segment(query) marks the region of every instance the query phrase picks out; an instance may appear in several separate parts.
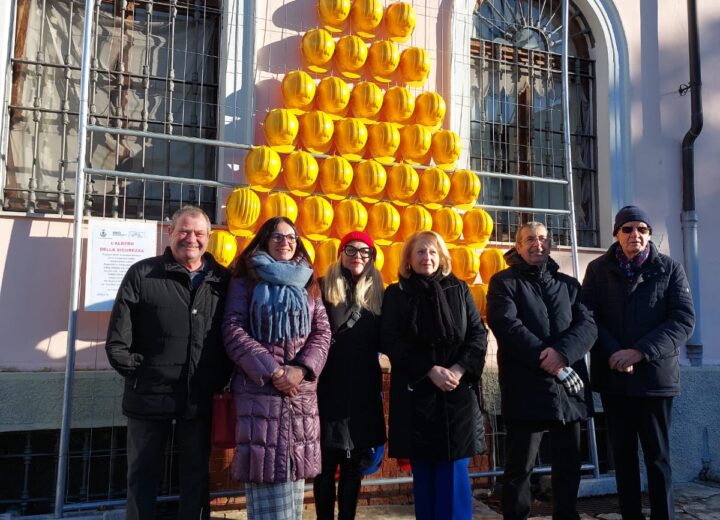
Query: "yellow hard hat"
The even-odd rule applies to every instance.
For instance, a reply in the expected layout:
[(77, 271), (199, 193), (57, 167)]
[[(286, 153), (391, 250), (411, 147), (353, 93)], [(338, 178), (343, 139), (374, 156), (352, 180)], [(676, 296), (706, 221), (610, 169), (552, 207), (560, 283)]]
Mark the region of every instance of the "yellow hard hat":
[(316, 104), (317, 108), (328, 114), (333, 119), (338, 119), (345, 116), (347, 113), (351, 92), (350, 88), (345, 81), (338, 77), (334, 76), (326, 76), (320, 82), (317, 88), (316, 97)]
[(459, 278), (471, 284), (476, 279), (480, 265), (480, 261), (479, 256), (475, 250), (465, 245), (460, 245), (450, 250), (452, 266), (452, 272)]
[(390, 170), (386, 190), (387, 197), (394, 203), (398, 205), (407, 205), (412, 201), (419, 186), (419, 177), (417, 171), (407, 164), (402, 163), (394, 165)]
[(415, 97), (410, 90), (404, 87), (396, 86), (388, 89), (385, 94), (383, 105), (383, 114), (387, 122), (402, 124), (408, 123), (414, 112), (416, 102)]
[(353, 35), (345, 35), (338, 40), (336, 47), (334, 61), (341, 74), (346, 77), (355, 79), (360, 76), (360, 72), (365, 63), (368, 53), (368, 49), (366, 44), (360, 37)]
[(459, 135), (451, 130), (440, 130), (432, 136), (431, 152), (435, 163), (439, 168), (448, 170), (454, 168), (462, 149), (462, 143)]
[(271, 148), (267, 146), (261, 146), (253, 148), (246, 156), (244, 163), (244, 171), (245, 179), (249, 186), (256, 191), (265, 192), (273, 188), (277, 182), (278, 177), (281, 167), (281, 160), (278, 154)]
[(429, 74), (431, 67), (430, 57), (426, 50), (418, 47), (410, 47), (401, 52), (400, 63), (398, 68), (404, 81), (413, 85), (418, 86), (425, 82)]
[(348, 159), (357, 160), (362, 157), (368, 137), (368, 132), (364, 123), (360, 120), (356, 118), (345, 118), (335, 122), (335, 143), (337, 151), (340, 155)]
[(399, 272), (402, 259), (402, 252), (405, 244), (401, 242), (396, 242), (382, 248), (384, 256), (384, 263), (381, 269), (381, 272), (386, 283), (396, 283), (399, 278)]
[(261, 204), (260, 199), (254, 191), (248, 188), (236, 188), (229, 196), (226, 203), (226, 214), (229, 231), (235, 235), (242, 236), (252, 235), (260, 217), (260, 212)]
[(401, 136), (400, 149), (403, 159), (408, 162), (420, 164), (428, 164), (430, 155), (429, 153), (432, 141), (432, 133), (429, 128), (419, 124), (410, 124), (401, 128), (400, 133)]
[(446, 114), (446, 104), (442, 96), (436, 92), (423, 92), (416, 97), (414, 117), (415, 122), (431, 128), (439, 128)]
[(370, 208), (368, 219), (367, 231), (372, 237), (376, 244), (385, 245), (390, 243), (393, 236), (397, 233), (400, 223), (400, 216), (396, 208), (391, 204), (387, 202), (379, 202)]
[(311, 242), (307, 239), (303, 237), (300, 237), (300, 240), (305, 248), (308, 254), (309, 259), (311, 264), (314, 264), (315, 258), (315, 250)]
[(382, 107), (384, 93), (380, 87), (373, 83), (364, 81), (356, 84), (352, 90), (350, 102), (350, 108), (354, 117), (366, 123), (372, 123), (376, 121)]
[(295, 148), (295, 143), (299, 129), (299, 122), (295, 115), (288, 109), (273, 109), (266, 115), (264, 123), (264, 131), (268, 144), (275, 150), (286, 154)]
[(325, 275), (330, 265), (337, 260), (339, 250), (340, 240), (336, 238), (330, 238), (320, 242), (316, 245), (314, 268), (318, 277), (321, 277)]
[(298, 216), (298, 206), (294, 199), (286, 193), (282, 192), (274, 192), (269, 194), (263, 202), (262, 207), (263, 220), (268, 220), (274, 217), (282, 216), (288, 218), (290, 221), (295, 222)]
[(283, 167), (283, 177), (285, 181), (285, 185), (292, 194), (300, 196), (306, 196), (313, 192), (315, 183), (319, 173), (319, 167), (317, 161), (310, 153), (300, 150), (296, 150), (288, 155), (285, 159)]
[(473, 298), (477, 307), (479, 313), (484, 317), (486, 316), (486, 307), (488, 286), (489, 285), (485, 284), (470, 285), (470, 291)]
[(331, 34), (327, 30), (316, 28), (306, 32), (302, 38), (301, 43), (301, 51), (309, 69), (314, 72), (320, 73), (324, 73), (328, 71), (330, 67), (330, 62), (336, 50), (336, 46)]
[(384, 265), (384, 261), (385, 259), (384, 254), (382, 250), (379, 246), (375, 246), (375, 257), (374, 262), (375, 266), (378, 271), (381, 271)]
[(318, 110), (313, 110), (302, 116), (300, 123), (300, 135), (301, 141), (305, 149), (317, 153), (326, 153), (332, 145), (332, 139), (334, 132), (334, 124), (332, 119), (325, 112)]
[(358, 35), (367, 38), (372, 38), (376, 36), (376, 31), (382, 20), (383, 14), (383, 6), (381, 0), (354, 0), (351, 10), (351, 19), (353, 28)]
[(396, 2), (391, 4), (386, 8), (384, 16), (385, 23), (390, 39), (399, 42), (404, 42), (408, 40), (414, 30), (416, 22), (416, 14), (413, 8), (409, 3), (403, 2)]
[(333, 200), (341, 200), (347, 195), (353, 179), (353, 169), (351, 164), (345, 158), (338, 156), (332, 156), (323, 160), (320, 166), (320, 170), (319, 175), (321, 188), (327, 197)]
[(395, 155), (400, 143), (400, 132), (395, 124), (386, 122), (380, 122), (370, 127), (368, 133), (368, 147), (370, 154), (375, 160), (384, 164), (389, 164), (395, 161)]
[(470, 170), (464, 169), (458, 169), (451, 175), (451, 185), (449, 195), (449, 202), (454, 206), (460, 209), (471, 209), (477, 201), (481, 187), (480, 177)]
[(382, 197), (387, 181), (387, 172), (384, 166), (375, 160), (362, 160), (354, 166), (355, 173), (353, 185), (357, 194), (364, 202), (375, 203)]
[(432, 230), (440, 234), (446, 242), (453, 242), (459, 239), (463, 231), (463, 220), (459, 213), (454, 209), (449, 207), (443, 207), (434, 212), (433, 219), (433, 225)]
[(479, 270), (483, 283), (488, 283), (494, 274), (508, 267), (504, 257), (504, 253), (498, 249), (492, 248), (487, 248), (480, 254), (480, 265)]
[(316, 91), (316, 86), (314, 81), (310, 75), (303, 71), (299, 70), (295, 70), (287, 73), (283, 78), (281, 86), (283, 100), (286, 108), (297, 114), (311, 109)]
[(385, 83), (390, 83), (392, 75), (398, 67), (400, 59), (400, 51), (396, 44), (388, 40), (379, 40), (372, 43), (369, 49), (367, 61), (367, 69), (372, 77), (377, 81)]
[(234, 235), (228, 231), (222, 230), (213, 230), (208, 241), (207, 250), (215, 259), (217, 262), (226, 267), (234, 260), (237, 252), (237, 243)]
[(302, 199), (299, 211), (299, 224), (303, 234), (311, 240), (322, 240), (328, 238), (328, 231), (333, 223), (334, 213), (332, 206), (328, 200), (320, 196), (311, 196), (306, 198)]
[(431, 230), (433, 221), (430, 212), (425, 208), (418, 204), (413, 204), (404, 208), (401, 214), (401, 222), (399, 230), (400, 239), (407, 240), (411, 236), (417, 232)]
[(451, 182), (449, 177), (445, 172), (438, 168), (433, 168), (425, 169), (420, 175), (419, 198), (425, 206), (431, 209), (438, 209), (449, 193)]
[(318, 12), (319, 18), (325, 29), (331, 32), (338, 32), (342, 31), (346, 24), (351, 8), (351, 0), (318, 0)]
[(492, 234), (493, 228), (493, 221), (489, 214), (484, 210), (480, 208), (475, 208), (467, 211), (463, 216), (464, 229), (464, 238), (467, 244), (478, 249), (483, 248), (486, 246)]
[(366, 228), (368, 220), (368, 212), (364, 205), (359, 201), (355, 199), (346, 199), (341, 201), (336, 205), (335, 210), (334, 229), (337, 236), (342, 237), (353, 231), (362, 231)]

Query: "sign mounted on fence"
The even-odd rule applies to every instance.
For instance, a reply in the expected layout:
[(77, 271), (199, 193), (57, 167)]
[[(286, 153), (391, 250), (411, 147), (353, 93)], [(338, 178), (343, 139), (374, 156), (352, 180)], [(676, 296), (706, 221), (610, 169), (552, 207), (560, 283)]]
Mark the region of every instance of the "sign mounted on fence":
[(85, 303), (84, 307), (86, 311), (102, 312), (111, 310), (119, 286), (125, 274), (130, 266), (141, 259), (157, 256), (157, 225), (153, 223), (99, 220), (90, 219), (88, 229), (87, 263), (85, 285)]

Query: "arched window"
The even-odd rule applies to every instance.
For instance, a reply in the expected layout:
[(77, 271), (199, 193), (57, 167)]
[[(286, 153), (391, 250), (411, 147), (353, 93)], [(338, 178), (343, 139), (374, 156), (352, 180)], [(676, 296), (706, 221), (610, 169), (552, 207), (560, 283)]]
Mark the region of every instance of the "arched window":
[[(513, 241), (518, 224), (530, 220), (544, 221), (558, 244), (570, 244), (568, 216), (544, 211), (569, 209), (566, 184), (519, 180), (509, 175), (558, 180), (566, 179), (564, 160), (561, 65), (562, 0), (479, 0), (474, 12), (474, 36), (471, 41), (473, 105), (470, 154), (472, 168), (477, 171), (508, 175), (508, 178), (484, 177), (480, 203), (496, 208), (491, 211), (495, 219), (497, 241)], [(582, 14), (571, 2), (569, 9), (569, 54), (570, 122), (575, 208), (579, 246), (599, 246), (597, 208), (597, 154), (595, 118), (595, 63), (591, 57), (593, 37)]]

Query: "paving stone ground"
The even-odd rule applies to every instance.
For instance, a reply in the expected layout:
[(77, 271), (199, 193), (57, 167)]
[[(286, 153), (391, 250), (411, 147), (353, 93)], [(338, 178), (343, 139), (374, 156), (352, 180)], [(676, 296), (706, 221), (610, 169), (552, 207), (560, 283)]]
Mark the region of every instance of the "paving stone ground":
[[(720, 484), (708, 483), (690, 483), (675, 486), (676, 520), (720, 520)], [(621, 520), (621, 516), (616, 511), (616, 497), (612, 496), (581, 499), (578, 509), (582, 511), (581, 520)], [(405, 506), (367, 506), (359, 507), (356, 520), (409, 520), (414, 518), (414, 510), (412, 505)], [(482, 501), (475, 499), (473, 520), (499, 520), (503, 517)], [(244, 511), (230, 511), (213, 513), (212, 519), (228, 519), (243, 520), (247, 518)], [(303, 520), (315, 520), (314, 510), (307, 510), (303, 516)], [(531, 516), (536, 520), (551, 520), (551, 516)], [(537, 504), (536, 509), (547, 509), (547, 504)], [(649, 510), (645, 510), (645, 514), (649, 519)]]

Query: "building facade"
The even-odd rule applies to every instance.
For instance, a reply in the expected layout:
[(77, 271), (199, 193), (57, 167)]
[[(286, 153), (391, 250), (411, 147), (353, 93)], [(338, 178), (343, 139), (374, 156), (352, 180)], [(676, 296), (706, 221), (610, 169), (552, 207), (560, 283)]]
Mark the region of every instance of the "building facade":
[[(158, 249), (165, 247), (164, 221), (184, 202), (202, 205), (220, 229), (228, 225), (224, 205), (234, 185), (244, 186), (247, 146), (267, 145), (266, 114), (287, 104), (281, 84), (290, 71), (305, 70), (317, 85), (324, 77), (339, 77), (351, 88), (363, 81), (376, 84), (383, 93), (400, 85), (416, 98), (423, 92), (438, 93), (447, 109), (438, 126), (457, 134), (463, 147), (455, 166), (474, 170), (483, 184), (477, 201), (495, 221), (489, 247), (508, 248), (518, 224), (531, 218), (545, 221), (559, 246), (553, 256), (572, 274), (570, 205), (575, 218), (580, 270), (612, 243), (612, 217), (620, 207), (634, 202), (653, 215), (653, 239), (662, 252), (683, 260), (681, 143), (690, 126), (688, 43), (687, 1), (578, 0), (571, 3), (564, 23), (560, 0), (488, 0), (453, 2), (407, 0), (415, 15), (414, 31), (395, 35), (387, 20), (374, 28), (361, 8), (377, 2), (356, 0), (346, 23), (324, 24), (316, 1), (156, 0), (101, 0), (93, 1), (86, 168), (84, 211), (88, 219), (157, 221)], [(67, 341), (78, 142), (84, 3), (67, 0), (11, 0), (0, 7), (0, 91), (3, 100), (0, 125), (0, 267), (0, 427), (2, 476), (13, 483), (0, 506), (33, 511), (32, 500), (47, 502), (47, 493), (33, 488), (33, 481), (53, 477), (61, 415)], [(720, 242), (711, 219), (720, 188), (713, 169), (720, 161), (715, 141), (720, 132), (713, 108), (719, 103), (720, 7), (712, 0), (697, 0), (705, 125), (694, 147), (695, 199), (698, 221), (698, 330), (695, 341), (703, 346), (701, 366), (693, 366), (682, 352), (684, 392), (676, 401), (673, 449), (677, 480), (687, 482), (720, 459), (720, 406), (711, 399), (720, 385), (720, 322), (711, 318), (720, 306), (720, 282), (713, 272), (720, 258)], [(78, 313), (72, 424), (77, 457), (71, 460), (68, 500), (99, 500), (116, 497), (125, 475), (111, 469), (124, 445), (120, 407), (121, 385), (105, 359), (104, 342), (108, 313), (82, 310)], [(410, 82), (410, 58), (404, 73), (361, 68), (353, 75), (352, 49), (340, 60), (339, 38), (353, 34), (370, 49), (375, 41), (392, 41), (398, 53), (420, 48), (429, 62), (424, 79)], [(325, 63), (302, 43), (309, 32), (326, 27), (338, 55)], [(563, 129), (561, 36), (566, 22), (568, 34), (569, 146)], [(489, 360), (486, 394), (490, 414), (494, 411), (493, 360)], [(573, 198), (567, 192), (567, 150), (572, 158)], [(378, 4), (386, 16), (391, 2)], [(97, 473), (113, 474), (101, 483)]]

